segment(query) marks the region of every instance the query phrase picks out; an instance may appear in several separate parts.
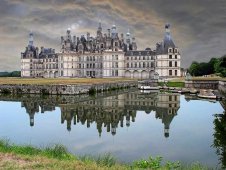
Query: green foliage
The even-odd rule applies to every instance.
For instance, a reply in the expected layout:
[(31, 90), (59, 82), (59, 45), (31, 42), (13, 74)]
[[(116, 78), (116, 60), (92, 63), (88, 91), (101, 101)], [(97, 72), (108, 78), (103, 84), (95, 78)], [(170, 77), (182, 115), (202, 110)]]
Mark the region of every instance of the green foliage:
[(98, 164), (96, 165), (103, 166), (111, 167), (115, 165), (117, 161), (116, 161), (115, 157), (114, 157), (109, 153), (107, 153), (103, 155), (99, 155), (98, 157), (87, 155), (80, 156), (79, 159), (80, 160), (86, 163), (95, 162)]
[(57, 144), (52, 147), (48, 147), (43, 150), (44, 155), (45, 155), (52, 158), (63, 159), (69, 160), (74, 158), (63, 145), (59, 145)]
[(138, 161), (135, 161), (133, 165), (134, 168), (143, 169), (162, 169), (173, 170), (178, 169), (182, 166), (181, 165), (179, 161), (175, 162), (173, 162), (167, 161), (164, 165), (162, 162), (162, 157), (159, 156), (155, 158), (151, 157), (150, 157), (146, 160), (143, 159)]
[(192, 62), (192, 63), (189, 68), (188, 71), (192, 76), (200, 76), (212, 74), (218, 74), (223, 77), (226, 77), (226, 55), (219, 58), (211, 58), (209, 62), (202, 62), (200, 63), (196, 62)]
[(39, 155), (46, 156), (52, 158), (54, 158), (62, 160), (70, 160), (75, 159), (75, 156), (74, 156), (68, 152), (66, 148), (62, 145), (55, 145), (51, 147), (49, 147), (42, 149), (38, 148), (28, 145), (23, 146), (19, 146), (12, 144), (9, 143), (9, 140), (0, 140), (0, 152), (10, 152), (23, 155)]
[(19, 71), (14, 71), (10, 72), (0, 72), (0, 77), (21, 77), (21, 72)]
[[(162, 157), (155, 157), (157, 158), (150, 157), (146, 160), (144, 159), (137, 161), (130, 165), (129, 164), (125, 165), (121, 164), (118, 164), (116, 160), (112, 155), (108, 153), (104, 155), (96, 157), (88, 155), (78, 157), (78, 158), (68, 152), (66, 148), (62, 145), (56, 145), (49, 147), (43, 148), (43, 149), (35, 147), (29, 145), (21, 146), (15, 145), (10, 143), (9, 140), (0, 140), (0, 152), (7, 153), (12, 153), (20, 155), (27, 155), (32, 158), (32, 156), (43, 156), (49, 158), (54, 158), (59, 160), (63, 163), (68, 163), (68, 162), (80, 160), (81, 161), (87, 165), (95, 163), (99, 167), (106, 167), (114, 169), (121, 169), (117, 167), (120, 167), (124, 169), (150, 169), (154, 170), (155, 169), (174, 170), (178, 169), (189, 170), (205, 170), (209, 169), (205, 167), (198, 163), (194, 163), (190, 165), (184, 166), (181, 165), (178, 161), (176, 162), (171, 162), (167, 161), (166, 163), (162, 163)], [(38, 164), (36, 168), (45, 168), (44, 164)], [(222, 143), (217, 143), (217, 145)]]
[(95, 160), (98, 165), (103, 166), (111, 167), (116, 164), (116, 159), (109, 153), (101, 156), (100, 156)]
[(214, 124), (214, 132), (213, 137), (214, 135), (214, 141), (212, 146), (215, 148), (216, 148), (216, 153), (219, 157), (219, 162), (220, 160), (223, 169), (225, 169), (226, 167), (226, 117), (225, 112), (224, 114), (216, 116), (215, 115)]
[(170, 87), (185, 87), (185, 82), (167, 82), (167, 86)]
[(135, 168), (139, 168), (148, 169), (146, 168), (155, 169), (159, 169), (161, 165), (162, 157), (158, 157), (154, 158), (153, 157), (149, 157), (148, 160), (144, 160), (144, 159), (137, 161), (134, 162), (134, 166)]
[(93, 88), (90, 88), (88, 92), (90, 96), (91, 95), (95, 95), (97, 91), (96, 90), (96, 89), (92, 87)]

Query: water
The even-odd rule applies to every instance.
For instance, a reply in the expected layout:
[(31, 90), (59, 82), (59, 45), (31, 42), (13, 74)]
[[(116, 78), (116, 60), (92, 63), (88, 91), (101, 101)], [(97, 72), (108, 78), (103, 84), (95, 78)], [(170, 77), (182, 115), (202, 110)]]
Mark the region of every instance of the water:
[[(136, 90), (123, 91), (101, 94), (95, 97), (86, 95), (76, 96), (52, 96), (26, 95), (19, 96), (5, 95), (0, 95), (0, 138), (7, 138), (12, 142), (18, 144), (29, 144), (41, 147), (53, 144), (62, 144), (66, 146), (70, 152), (79, 155), (95, 155), (107, 153), (111, 153), (123, 162), (129, 162), (150, 156), (162, 156), (164, 160), (177, 161), (184, 163), (199, 162), (209, 166), (217, 166), (221, 158), (220, 154), (216, 154), (216, 150), (224, 144), (224, 138), (219, 137), (216, 128), (216, 119), (215, 114), (222, 114), (224, 110), (220, 102), (198, 100), (194, 97), (170, 93), (142, 93)], [(221, 121), (219, 124), (220, 126), (225, 123)]]

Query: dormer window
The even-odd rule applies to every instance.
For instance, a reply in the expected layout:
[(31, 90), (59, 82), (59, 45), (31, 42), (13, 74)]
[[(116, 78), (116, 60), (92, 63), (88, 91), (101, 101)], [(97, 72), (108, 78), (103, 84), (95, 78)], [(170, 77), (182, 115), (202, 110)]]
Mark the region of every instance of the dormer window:
[(172, 53), (172, 48), (169, 48), (169, 53)]
[(177, 53), (177, 49), (175, 47), (174, 52), (175, 53)]

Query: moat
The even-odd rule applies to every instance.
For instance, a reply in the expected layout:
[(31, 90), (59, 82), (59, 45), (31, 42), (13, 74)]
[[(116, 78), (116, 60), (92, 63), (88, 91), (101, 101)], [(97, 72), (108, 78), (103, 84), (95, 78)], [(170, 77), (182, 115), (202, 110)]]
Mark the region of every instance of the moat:
[(111, 153), (119, 160), (123, 162), (131, 162), (135, 160), (152, 156), (162, 156), (164, 160), (177, 161), (184, 163), (198, 162), (212, 167), (221, 166), (220, 164), (226, 165), (224, 148), (226, 147), (224, 137), (226, 133), (222, 128), (226, 126), (226, 119), (224, 115), (224, 109), (226, 105), (223, 101), (219, 102), (217, 101), (199, 100), (193, 96), (189, 96), (172, 93), (162, 93), (158, 92), (148, 93), (142, 93), (134, 88), (129, 90), (116, 91), (105, 93), (99, 93), (95, 96), (83, 95), (78, 95), (74, 96), (70, 95), (59, 96), (55, 95), (0, 95), (0, 139), (7, 139), (16, 144), (29, 144), (40, 147), (58, 143), (65, 145), (69, 151), (77, 155), (95, 155), (107, 153)]

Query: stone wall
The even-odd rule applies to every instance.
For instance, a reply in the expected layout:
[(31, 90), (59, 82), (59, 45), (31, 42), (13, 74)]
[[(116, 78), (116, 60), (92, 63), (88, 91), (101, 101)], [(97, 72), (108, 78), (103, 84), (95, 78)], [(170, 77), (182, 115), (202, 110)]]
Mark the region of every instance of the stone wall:
[(226, 81), (219, 81), (219, 83), (218, 87), (219, 91), (226, 93)]
[(218, 90), (222, 92), (226, 93), (226, 81), (220, 80), (221, 81), (215, 80), (192, 80), (194, 81), (190, 80), (192, 81), (185, 81), (185, 87), (188, 88), (204, 89), (209, 89)]
[(4, 93), (31, 94), (62, 94), (66, 95), (81, 94), (88, 93), (92, 90), (96, 91), (101, 92), (101, 91), (118, 89), (122, 88), (137, 87), (137, 81), (122, 81), (124, 82), (110, 83), (94, 84), (90, 84), (80, 85), (82, 84), (76, 85), (34, 85), (22, 84), (20, 85), (16, 84), (4, 85), (0, 85), (0, 93)]
[(218, 87), (219, 81), (217, 80), (192, 80), (190, 81), (185, 81), (185, 88), (189, 88), (202, 89), (218, 89)]

